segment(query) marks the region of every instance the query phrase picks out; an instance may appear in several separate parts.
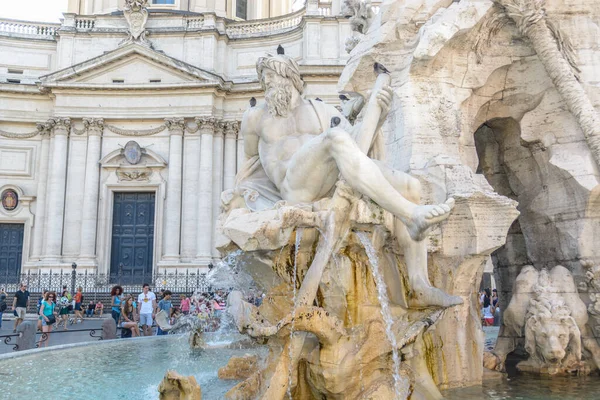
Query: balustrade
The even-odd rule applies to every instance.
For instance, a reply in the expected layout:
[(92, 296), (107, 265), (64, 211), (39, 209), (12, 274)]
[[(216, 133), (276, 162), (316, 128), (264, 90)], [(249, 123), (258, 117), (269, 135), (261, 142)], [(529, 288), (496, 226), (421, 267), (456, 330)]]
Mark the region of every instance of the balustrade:
[(95, 19), (87, 18), (77, 18), (75, 22), (75, 26), (77, 30), (90, 30), (94, 28), (95, 26)]
[(60, 27), (60, 24), (48, 24), (5, 19), (0, 19), (0, 32), (12, 33), (22, 35), (33, 35), (50, 37), (54, 37)]
[(264, 36), (287, 31), (294, 29), (300, 24), (305, 13), (304, 8), (294, 13), (282, 16), (276, 19), (264, 19), (252, 21), (231, 22), (226, 27), (226, 32), (229, 37), (234, 38), (243, 37)]
[(195, 17), (197, 18), (191, 18), (187, 20), (187, 28), (190, 29), (197, 29), (202, 28), (202, 27), (204, 23), (204, 18), (199, 18)]

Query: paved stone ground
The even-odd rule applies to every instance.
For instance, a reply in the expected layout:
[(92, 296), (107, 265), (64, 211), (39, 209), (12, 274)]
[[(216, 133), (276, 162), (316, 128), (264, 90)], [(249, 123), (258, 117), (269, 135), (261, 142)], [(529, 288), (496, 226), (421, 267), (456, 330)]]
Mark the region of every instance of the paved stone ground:
[[(90, 337), (89, 332), (70, 332), (70, 330), (85, 329), (96, 329), (96, 335), (100, 336), (102, 319), (98, 317), (84, 319), (83, 323), (69, 325), (67, 331), (63, 331), (62, 326), (50, 336), (48, 346), (51, 346), (92, 341), (98, 340), (98, 339)], [(0, 335), (8, 335), (13, 334), (14, 320), (12, 315), (7, 316), (7, 313), (4, 313)], [(0, 354), (4, 354), (13, 352), (13, 347), (16, 342), (16, 337), (13, 337), (9, 344), (4, 344), (4, 338), (0, 338)], [(27, 314), (26, 320), (35, 322), (37, 317), (35, 314)], [(40, 340), (41, 336), (41, 331), (36, 335), (36, 340)], [(110, 314), (105, 314), (103, 318), (110, 318)]]

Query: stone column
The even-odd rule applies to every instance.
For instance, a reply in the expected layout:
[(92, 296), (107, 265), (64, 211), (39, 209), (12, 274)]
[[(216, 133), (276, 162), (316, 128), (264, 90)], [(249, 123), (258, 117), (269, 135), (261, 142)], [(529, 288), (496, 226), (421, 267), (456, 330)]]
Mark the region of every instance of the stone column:
[(185, 262), (191, 262), (196, 256), (196, 250), (197, 238), (196, 240), (197, 227), (199, 175), (200, 161), (200, 140), (199, 129), (195, 131), (188, 129), (184, 133), (183, 144), (184, 155), (183, 182), (182, 217), (181, 226), (181, 260)]
[(237, 161), (236, 152), (237, 154), (236, 140), (239, 129), (239, 125), (237, 121), (227, 122), (225, 126), (225, 145), (224, 178), (224, 183), (223, 190), (233, 189), (237, 168)]
[(47, 196), (48, 204), (47, 222), (45, 232), (45, 243), (46, 245), (44, 258), (48, 260), (59, 261), (61, 255), (61, 251), (66, 193), (65, 194), (68, 147), (68, 138), (71, 123), (69, 118), (54, 118), (54, 126), (51, 139), (52, 143), (53, 151), (51, 167), (49, 173), (49, 187)]
[(82, 213), (85, 198), (86, 172), (88, 144), (87, 130), (84, 124), (84, 129), (78, 130), (73, 126), (68, 142), (66, 190), (67, 195), (65, 199), (65, 211), (63, 226), (62, 254), (63, 258), (70, 260), (75, 260), (80, 256), (81, 250), (81, 243)]
[(83, 261), (93, 261), (96, 253), (95, 251), (97, 228), (100, 175), (100, 167), (99, 163), (101, 155), (101, 143), (104, 126), (104, 120), (101, 118), (84, 118), (83, 122), (88, 134), (88, 143), (86, 161), (84, 198), (82, 210), (81, 225), (81, 240), (80, 259)]
[(49, 164), (49, 148), (51, 131), (53, 127), (53, 119), (43, 124), (38, 124), (38, 130), (42, 136), (40, 160), (37, 191), (36, 202), (36, 210), (34, 222), (33, 239), (33, 244), (32, 248), (31, 259), (39, 259), (43, 252), (44, 232), (46, 213), (46, 205), (47, 187)]
[(211, 262), (212, 249), (212, 216), (213, 166), (213, 138), (216, 122), (214, 118), (197, 118), (196, 123), (198, 124), (201, 137), (200, 168), (199, 169), (197, 227), (197, 262), (201, 264), (206, 265)]
[(236, 175), (238, 173), (246, 161), (245, 151), (244, 146), (244, 140), (241, 134), (239, 133), (238, 132), (237, 145), (237, 156)]
[(213, 159), (212, 206), (212, 223), (210, 232), (211, 234), (211, 252), (213, 258), (220, 258), (219, 252), (216, 250), (215, 243), (216, 236), (214, 233), (216, 229), (216, 222), (220, 212), (221, 196), (223, 189), (223, 172), (224, 150), (224, 140), (225, 124), (222, 122), (218, 122), (215, 127), (213, 146)]
[(164, 260), (178, 260), (180, 252), (181, 207), (182, 191), (182, 175), (183, 141), (183, 134), (185, 127), (185, 123), (183, 118), (168, 118), (164, 120), (169, 130), (170, 138), (168, 169), (168, 175), (164, 227), (164, 241), (165, 245), (164, 250)]

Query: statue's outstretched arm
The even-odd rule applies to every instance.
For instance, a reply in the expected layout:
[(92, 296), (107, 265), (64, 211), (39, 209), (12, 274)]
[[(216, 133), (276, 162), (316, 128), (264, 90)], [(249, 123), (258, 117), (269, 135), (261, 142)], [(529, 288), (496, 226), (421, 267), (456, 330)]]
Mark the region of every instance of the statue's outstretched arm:
[(355, 139), (360, 149), (364, 154), (368, 154), (369, 149), (370, 149), (377, 131), (381, 126), (387, 116), (392, 98), (392, 91), (389, 86), (391, 78), (387, 70), (380, 64), (376, 63), (374, 67), (377, 77), (373, 90), (363, 112), (364, 114), (359, 133)]

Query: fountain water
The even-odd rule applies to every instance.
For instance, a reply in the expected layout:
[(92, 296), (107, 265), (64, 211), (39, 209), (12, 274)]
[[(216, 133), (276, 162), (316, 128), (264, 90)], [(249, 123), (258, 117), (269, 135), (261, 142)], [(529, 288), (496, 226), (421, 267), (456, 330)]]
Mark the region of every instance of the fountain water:
[(356, 232), (356, 233), (366, 252), (370, 262), (372, 274), (376, 282), (378, 297), (381, 307), (381, 313), (386, 325), (386, 335), (391, 344), (394, 368), (394, 380), (396, 397), (399, 399), (404, 399), (408, 398), (409, 382), (400, 376), (400, 358), (398, 352), (398, 345), (393, 330), (393, 326), (394, 322), (392, 316), (389, 305), (389, 301), (387, 293), (387, 287), (380, 270), (376, 252), (366, 232)]
[(295, 245), (294, 250), (294, 257), (292, 281), (293, 297), (292, 322), (290, 326), (290, 335), (289, 340), (288, 351), (290, 359), (289, 361), (288, 376), (288, 388), (287, 393), (290, 400), (292, 399), (292, 393), (291, 393), (293, 369), (294, 360), (292, 359), (293, 355), (292, 348), (294, 332), (294, 322), (296, 314), (297, 304), (297, 272), (298, 255), (303, 234), (303, 229), (299, 227), (296, 231)]

